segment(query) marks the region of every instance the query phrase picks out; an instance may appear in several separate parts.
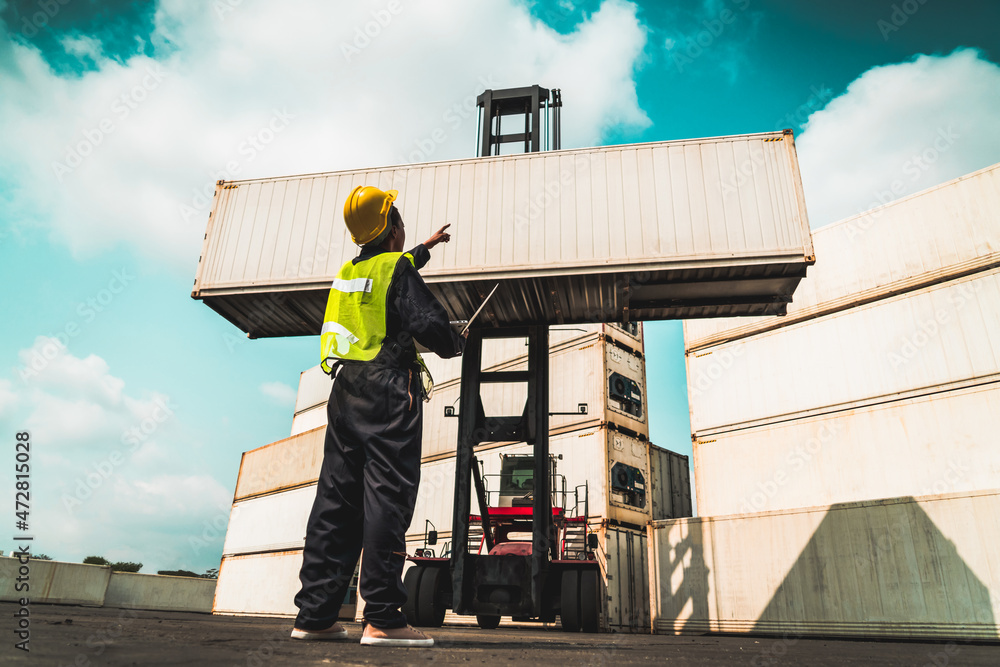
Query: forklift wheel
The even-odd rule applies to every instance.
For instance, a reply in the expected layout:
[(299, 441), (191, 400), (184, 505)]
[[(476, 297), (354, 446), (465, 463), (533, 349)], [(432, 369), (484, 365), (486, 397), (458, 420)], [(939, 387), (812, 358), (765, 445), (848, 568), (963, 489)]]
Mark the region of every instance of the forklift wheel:
[(600, 579), (599, 572), (595, 569), (590, 570), (584, 570), (580, 572), (580, 592), (579, 596), (580, 610), (580, 622), (582, 630), (587, 633), (598, 633), (600, 625), (600, 613), (601, 607), (599, 595), (600, 589)]
[(578, 632), (580, 628), (579, 586), (580, 582), (579, 571), (572, 569), (563, 571), (561, 585), (561, 607), (560, 616), (563, 630), (569, 632)]
[(418, 625), (417, 612), (417, 598), (421, 576), (425, 568), (419, 565), (412, 565), (405, 574), (403, 583), (407, 594), (407, 599), (405, 603), (402, 607), (402, 611), (406, 618), (408, 623), (415, 626)]
[(486, 629), (490, 630), (495, 629), (499, 626), (501, 620), (501, 616), (485, 615), (477, 615), (476, 617), (478, 625), (482, 629)]
[(417, 621), (414, 625), (425, 627), (442, 627), (448, 605), (446, 599), (449, 591), (448, 580), (451, 571), (446, 568), (436, 567), (425, 568), (419, 582), (417, 600)]

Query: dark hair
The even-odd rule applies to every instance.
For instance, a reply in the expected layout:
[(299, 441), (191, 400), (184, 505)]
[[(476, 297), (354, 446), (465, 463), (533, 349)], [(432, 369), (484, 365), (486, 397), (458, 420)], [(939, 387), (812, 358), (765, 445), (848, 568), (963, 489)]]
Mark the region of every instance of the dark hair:
[(391, 227), (402, 226), (403, 222), (399, 211), (395, 205), (392, 205), (389, 214), (389, 220)]

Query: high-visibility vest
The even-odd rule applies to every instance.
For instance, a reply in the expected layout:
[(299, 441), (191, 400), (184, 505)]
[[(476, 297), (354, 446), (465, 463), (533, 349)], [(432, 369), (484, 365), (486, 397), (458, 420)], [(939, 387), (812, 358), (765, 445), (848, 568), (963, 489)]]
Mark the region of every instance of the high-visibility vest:
[(386, 335), (387, 297), (393, 274), (400, 257), (406, 257), (412, 264), (414, 260), (410, 253), (384, 252), (354, 264), (351, 260), (341, 268), (331, 286), (321, 333), (321, 366), (328, 375), (334, 362), (341, 360), (372, 361), (380, 350)]

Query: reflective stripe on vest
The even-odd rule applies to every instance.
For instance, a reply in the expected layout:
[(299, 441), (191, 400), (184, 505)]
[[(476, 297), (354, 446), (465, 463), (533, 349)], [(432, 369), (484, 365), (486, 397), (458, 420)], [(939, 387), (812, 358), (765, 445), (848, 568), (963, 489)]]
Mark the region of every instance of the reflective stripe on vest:
[(400, 257), (406, 257), (412, 264), (414, 260), (409, 253), (384, 252), (354, 264), (351, 260), (341, 268), (331, 286), (321, 334), (321, 365), (326, 374), (331, 372), (332, 364), (338, 360), (370, 361), (376, 357), (386, 336), (387, 297), (393, 274)]

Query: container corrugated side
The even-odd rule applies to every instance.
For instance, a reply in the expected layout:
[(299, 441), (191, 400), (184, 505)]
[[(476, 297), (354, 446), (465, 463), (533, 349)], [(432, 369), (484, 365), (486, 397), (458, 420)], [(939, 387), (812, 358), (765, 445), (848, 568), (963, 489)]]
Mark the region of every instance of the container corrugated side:
[[(565, 478), (568, 504), (572, 508), (574, 487), (587, 484), (589, 518), (608, 519), (643, 527), (651, 516), (651, 500), (647, 494), (645, 507), (632, 507), (610, 488), (610, 471), (615, 462), (620, 462), (640, 470), (645, 480), (649, 480), (649, 443), (603, 427), (599, 427), (550, 436), (550, 455), (563, 457), (555, 462), (559, 481)], [(444, 541), (451, 538), (455, 466), (453, 456), (441, 460), (424, 463), (421, 468), (421, 480), (412, 521), (406, 540), (416, 540), (424, 534), (425, 520), (431, 520)], [(480, 446), (476, 453), (483, 466), (490, 504), (498, 503), (498, 481), (501, 454), (531, 454), (532, 448), (524, 443)], [(577, 514), (583, 515), (583, 493), (581, 489)], [(478, 513), (478, 504), (474, 498), (471, 512)]]
[(692, 511), (689, 457), (671, 451), (651, 444), (649, 452), (651, 480), (650, 491), (652, 512), (651, 516), (652, 520), (658, 520), (692, 516)]
[[(551, 352), (556, 353), (577, 341), (592, 339), (601, 335), (641, 356), (643, 343), (641, 322), (627, 327), (609, 324), (588, 324), (551, 328), (549, 338)], [(326, 404), (331, 388), (331, 380), (318, 365), (301, 373), (297, 395), (292, 436), (325, 423), (325, 417), (321, 422), (313, 411)], [(484, 342), (482, 366), (483, 370), (493, 370), (509, 366), (510, 362), (527, 359), (527, 339), (514, 338), (510, 339), (489, 339)], [(433, 354), (424, 354), (423, 358), (437, 385), (443, 386), (461, 377), (461, 357), (443, 359)]]
[(926, 396), (722, 434), (693, 443), (699, 512), (707, 516), (756, 512), (907, 495), (922, 495), (1000, 488), (1000, 448), (996, 445), (1000, 428), (1000, 381), (964, 389), (934, 393)]
[[(550, 416), (550, 432), (556, 434), (612, 423), (642, 437), (648, 437), (648, 398), (646, 394), (645, 362), (643, 357), (608, 341), (596, 333), (589, 333), (579, 338), (571, 338), (552, 346), (553, 351), (550, 357), (550, 410), (563, 413)], [(424, 405), (422, 458), (428, 460), (454, 455), (457, 444), (458, 417), (445, 417), (445, 407), (457, 407), (460, 393), (460, 378), (436, 382), (431, 400)], [(522, 383), (484, 385), (481, 392), (487, 415), (518, 414), (523, 410), (526, 397), (526, 385)], [(633, 380), (642, 396), (641, 414), (631, 414), (626, 403), (609, 395), (609, 381), (613, 372)], [(506, 357), (505, 361), (485, 367), (490, 370), (526, 370), (527, 360), (518, 342), (513, 347), (507, 345), (496, 352), (497, 358)], [(326, 425), (325, 398), (322, 403), (298, 414), (293, 421), (293, 433)], [(587, 405), (587, 412), (582, 414), (577, 411), (580, 403)]]
[(1000, 570), (996, 566), (996, 545), (1000, 543), (1000, 490), (879, 500), (736, 516), (686, 518), (650, 523), (649, 533), (652, 624), (656, 633), (724, 632), (907, 639), (996, 640), (1000, 634), (995, 602), (1000, 598)]
[(261, 554), (228, 556), (223, 558), (220, 567), (213, 607), (214, 614), (262, 616), (295, 617), (299, 610), (294, 603), (294, 597), (301, 587), (298, 577), (302, 562), (302, 550)]
[(692, 433), (700, 439), (731, 430), (877, 402), (986, 381), (1000, 374), (1000, 269), (995, 269), (852, 309), (686, 355)]
[(690, 351), (775, 328), (934, 282), (997, 265), (1000, 261), (1000, 163), (814, 231), (813, 240), (818, 261), (800, 285), (785, 317), (716, 318), (686, 321), (684, 326), (685, 346)]
[[(557, 413), (549, 417), (550, 433), (557, 434), (611, 423), (644, 437), (648, 437), (648, 398), (646, 394), (645, 363), (643, 358), (606, 341), (597, 336), (572, 341), (572, 346), (557, 351), (549, 357), (550, 411)], [(460, 383), (455, 380), (436, 387), (431, 401), (425, 405), (423, 455), (427, 459), (444, 456), (453, 456), (457, 445), (458, 419), (444, 415), (445, 406), (458, 406)], [(487, 384), (481, 391), (486, 415), (506, 415), (521, 414), (526, 398), (526, 384)], [(629, 414), (625, 403), (609, 395), (609, 380), (612, 373), (617, 373), (634, 381), (642, 395), (640, 415)], [(512, 362), (494, 367), (503, 370), (527, 370), (527, 359), (522, 357)], [(587, 404), (587, 411), (584, 415), (577, 411), (580, 404)]]
[(401, 192), (397, 201), (412, 239), (425, 239), (444, 223), (452, 223), (453, 241), (436, 249), (422, 274), (454, 320), (470, 316), (496, 281), (502, 286), (484, 312), (482, 325), (623, 321), (626, 311), (636, 320), (781, 312), (814, 256), (792, 134), (772, 133), (525, 154), (290, 177), (227, 182), (218, 186), (192, 293), (253, 337), (314, 334), (321, 325), (326, 293), (338, 269), (357, 254), (342, 219), (342, 206), (354, 186), (368, 184)]
[(604, 629), (610, 631), (648, 634), (650, 626), (649, 575), (647, 533), (643, 530), (637, 531), (609, 526), (604, 526), (598, 533), (600, 547), (598, 555), (602, 572), (606, 603), (603, 622)]
[(235, 502), (232, 507), (223, 548), (223, 556), (269, 551), (283, 551), (302, 547), (305, 539), (307, 521), (316, 493), (316, 485), (314, 480), (310, 485)]
[(243, 453), (234, 498), (237, 501), (251, 497), (275, 492), (313, 482), (318, 478), (323, 456), (323, 446), (325, 435), (325, 428), (318, 428)]

